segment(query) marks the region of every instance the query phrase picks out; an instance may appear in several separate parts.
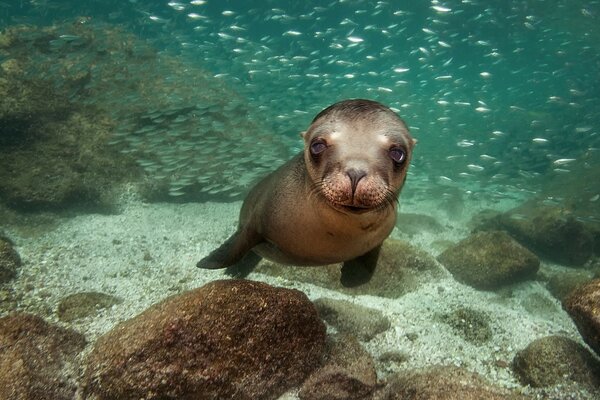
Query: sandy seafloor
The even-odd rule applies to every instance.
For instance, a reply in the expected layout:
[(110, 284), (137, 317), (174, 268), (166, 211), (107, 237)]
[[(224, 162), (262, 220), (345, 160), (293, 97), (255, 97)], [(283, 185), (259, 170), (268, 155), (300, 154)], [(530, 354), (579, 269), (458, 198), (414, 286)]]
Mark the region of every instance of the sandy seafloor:
[[(6, 232), (14, 241), (23, 261), (21, 276), (13, 283), (14, 291), (20, 292), (22, 300), (19, 308), (23, 310), (47, 310), (42, 316), (64, 326), (57, 318), (55, 311), (60, 299), (71, 293), (98, 291), (120, 297), (124, 302), (102, 311), (96, 316), (78, 320), (69, 326), (85, 334), (90, 343), (121, 321), (135, 316), (151, 305), (169, 296), (201, 286), (213, 280), (227, 278), (222, 270), (211, 271), (196, 269), (195, 263), (234, 231), (241, 202), (230, 203), (148, 204), (133, 200), (123, 205), (120, 213), (111, 215), (91, 214), (65, 218), (54, 228), (35, 236), (19, 236), (18, 231)], [(565, 335), (582, 343), (580, 336), (570, 318), (540, 282), (532, 281), (512, 286), (498, 292), (478, 291), (457, 282), (448, 274), (445, 278), (423, 285), (417, 290), (397, 299), (389, 299), (370, 296), (350, 296), (308, 284), (288, 281), (282, 278), (253, 273), (249, 278), (274, 285), (299, 289), (313, 300), (322, 297), (343, 299), (380, 310), (390, 319), (393, 327), (363, 345), (375, 357), (387, 351), (401, 351), (409, 359), (396, 367), (410, 369), (439, 364), (458, 365), (479, 373), (495, 384), (507, 387), (518, 387), (518, 382), (504, 362), (510, 364), (516, 352), (538, 338), (555, 334)], [(493, 339), (482, 345), (475, 345), (457, 336), (450, 326), (440, 322), (435, 315), (455, 310), (459, 306), (465, 306), (484, 312), (490, 317)], [(470, 233), (464, 223), (474, 212), (491, 207), (499, 211), (514, 206), (511, 202), (488, 204), (478, 201), (464, 207), (470, 211), (458, 220), (452, 220), (440, 213), (434, 215), (440, 223), (453, 227), (441, 235), (426, 233), (415, 236), (409, 241), (437, 256), (430, 243), (443, 239), (457, 241)], [(401, 211), (431, 214), (435, 206), (422, 201), (402, 203)], [(395, 370), (379, 368), (378, 374), (381, 379)], [(406, 335), (417, 333), (419, 338), (411, 342)], [(285, 399), (294, 399), (295, 394), (285, 394)], [(544, 263), (541, 268), (557, 268)], [(396, 231), (391, 235), (401, 238)]]

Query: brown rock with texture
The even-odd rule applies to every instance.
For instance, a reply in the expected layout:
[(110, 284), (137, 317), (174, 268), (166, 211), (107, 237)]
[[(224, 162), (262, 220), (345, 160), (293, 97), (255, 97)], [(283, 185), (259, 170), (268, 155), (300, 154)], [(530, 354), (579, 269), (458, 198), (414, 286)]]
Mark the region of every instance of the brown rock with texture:
[(9, 240), (4, 238), (5, 237), (0, 236), (0, 284), (9, 282), (11, 280), (17, 275), (18, 268), (21, 266), (21, 262), (20, 258), (18, 254), (14, 249), (12, 244)]
[(478, 228), (484, 230), (505, 230), (520, 243), (535, 252), (541, 257), (561, 264), (573, 266), (580, 266), (586, 263), (592, 256), (594, 252), (594, 231), (592, 227), (582, 222), (568, 210), (557, 207), (546, 206), (535, 202), (529, 202), (506, 213), (495, 216), (482, 223)]
[(374, 400), (525, 400), (523, 396), (492, 385), (476, 374), (457, 367), (447, 366), (434, 366), (422, 371), (411, 371), (395, 376), (389, 380), (388, 385), (374, 396)]
[(585, 342), (600, 356), (600, 279), (595, 279), (587, 284), (579, 287), (570, 294), (565, 302), (564, 306), (576, 325)]
[(337, 335), (329, 345), (327, 361), (325, 365), (311, 375), (304, 383), (298, 394), (300, 400), (358, 400), (369, 399), (377, 384), (377, 377), (374, 363), (370, 355), (355, 338), (349, 335)]
[(339, 300), (327, 298), (321, 298), (314, 301), (314, 303), (317, 308), (322, 319), (336, 328), (338, 332), (355, 335), (359, 340), (369, 341), (375, 337), (376, 335), (389, 329), (391, 324), (389, 320), (381, 311), (343, 300)]
[(442, 253), (438, 259), (452, 274), (456, 280), (478, 289), (492, 290), (504, 285), (519, 282), (534, 277), (538, 270), (540, 263), (537, 257), (510, 237), (507, 233), (500, 231), (477, 232)]
[(559, 336), (549, 336), (535, 340), (524, 349), (518, 352), (513, 361), (513, 368), (521, 382), (525, 385), (530, 385), (534, 387), (545, 387), (576, 382), (595, 388), (600, 389), (600, 364), (584, 346), (568, 338)]
[(28, 314), (13, 314), (6, 317), (0, 318), (0, 399), (23, 400), (37, 400), (41, 399), (64, 400), (71, 400), (75, 398), (76, 387), (76, 379), (79, 373), (76, 357), (83, 349), (85, 345), (85, 338), (79, 333), (49, 324), (39, 317)]
[(400, 240), (387, 239), (383, 244), (375, 272), (369, 282), (353, 288), (348, 288), (341, 285), (340, 280), (341, 275), (340, 270), (341, 264), (313, 267), (297, 267), (278, 264), (266, 261), (261, 262), (255, 271), (292, 280), (306, 282), (352, 295), (364, 294), (390, 298), (397, 298), (416, 289), (423, 284), (439, 278), (445, 274), (444, 270), (436, 260), (426, 252)]
[(313, 305), (303, 293), (296, 290), (273, 287), (263, 283), (241, 280), (214, 281), (202, 287), (168, 299), (151, 307), (136, 317), (122, 323), (99, 339), (87, 361), (88, 366), (84, 379), (84, 394), (100, 399), (137, 399), (154, 400), (171, 398), (181, 400), (230, 399), (274, 399), (290, 388), (299, 385), (313, 369), (320, 365), (325, 344), (325, 328)]

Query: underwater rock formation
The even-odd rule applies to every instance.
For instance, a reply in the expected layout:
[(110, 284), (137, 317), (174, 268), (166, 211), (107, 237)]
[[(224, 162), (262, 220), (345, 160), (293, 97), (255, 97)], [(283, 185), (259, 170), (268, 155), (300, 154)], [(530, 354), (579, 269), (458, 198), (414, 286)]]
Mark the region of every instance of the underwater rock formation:
[(504, 230), (524, 246), (533, 251), (541, 258), (569, 266), (581, 266), (591, 258), (594, 252), (594, 235), (591, 227), (580, 220), (572, 213), (565, 209), (540, 205), (536, 202), (530, 202), (507, 212), (487, 219), (476, 230)]
[(401, 234), (410, 237), (423, 232), (440, 233), (444, 231), (445, 227), (441, 224), (433, 217), (428, 215), (411, 213), (404, 213), (400, 212), (397, 217), (396, 224)]
[(314, 301), (315, 306), (319, 312), (320, 317), (336, 328), (338, 332), (342, 333), (355, 335), (359, 340), (370, 341), (376, 335), (390, 329), (390, 321), (381, 311), (343, 300), (339, 300), (327, 298), (321, 298)]
[(458, 367), (450, 366), (433, 366), (421, 371), (407, 371), (389, 378), (387, 386), (376, 394), (372, 399), (376, 400), (524, 400), (526, 397), (492, 385), (477, 374)]
[(584, 285), (579, 287), (572, 292), (565, 301), (564, 307), (573, 320), (584, 340), (599, 356), (600, 354), (600, 279), (596, 279)]
[(513, 369), (521, 382), (525, 385), (530, 385), (534, 387), (546, 387), (564, 383), (575, 382), (588, 386), (593, 390), (600, 390), (600, 362), (582, 345), (568, 338), (559, 336), (550, 336), (535, 340), (524, 349), (518, 352), (513, 361)]
[(327, 360), (324, 365), (309, 376), (300, 389), (298, 396), (301, 400), (367, 400), (375, 389), (377, 384), (377, 377), (374, 362), (371, 356), (353, 336), (345, 335), (336, 335), (328, 341)]
[(84, 379), (84, 395), (104, 399), (217, 399), (274, 399), (290, 388), (299, 385), (313, 369), (320, 365), (325, 345), (325, 327), (313, 305), (304, 294), (296, 290), (278, 288), (262, 283), (243, 280), (214, 281), (202, 287), (168, 299), (151, 307), (136, 317), (120, 324), (99, 339), (87, 360), (87, 368)]
[(557, 273), (551, 276), (548, 280), (546, 287), (551, 294), (563, 304), (571, 293), (577, 288), (586, 284), (593, 279), (587, 271), (570, 269), (572, 271)]
[(0, 34), (0, 55), (3, 61), (0, 70), (0, 200), (15, 208), (58, 208), (75, 205), (110, 207), (118, 198), (123, 184), (132, 183), (136, 190), (148, 200), (175, 201), (232, 200), (240, 197), (253, 182), (285, 160), (289, 154), (287, 145), (265, 125), (258, 110), (207, 71), (158, 51), (132, 35), (91, 20), (78, 21), (44, 27), (22, 26), (9, 27)]
[(77, 387), (76, 380), (79, 375), (77, 356), (85, 346), (85, 338), (77, 332), (49, 324), (39, 317), (28, 314), (13, 314), (0, 319), (0, 399), (29, 400), (49, 399), (56, 400), (74, 400)]
[(21, 260), (19, 254), (14, 250), (13, 245), (9, 239), (0, 236), (0, 284), (6, 283), (13, 279), (17, 274), (18, 270), (21, 265)]
[(376, 269), (370, 281), (355, 288), (345, 288), (340, 283), (340, 272), (341, 264), (313, 267), (299, 267), (283, 265), (263, 260), (255, 270), (259, 272), (288, 279), (311, 283), (316, 285), (350, 294), (365, 294), (390, 298), (397, 298), (414, 290), (424, 283), (437, 279), (445, 274), (444, 269), (431, 255), (405, 242), (388, 238), (383, 244)]
[(489, 232), (478, 232), (468, 237), (438, 256), (438, 260), (447, 268), (458, 281), (471, 286), (477, 289), (492, 290), (508, 284), (519, 282), (534, 277), (539, 268), (540, 261), (535, 255), (511, 238), (507, 233), (500, 231), (491, 231)]
[(102, 309), (111, 307), (122, 302), (122, 300), (113, 296), (98, 292), (82, 292), (69, 295), (62, 299), (61, 300), (58, 306), (57, 313), (59, 319), (64, 322), (69, 322), (77, 319), (95, 315)]
[(446, 313), (439, 316), (440, 321), (452, 327), (455, 333), (460, 336), (465, 340), (474, 344), (479, 345), (489, 341), (492, 337), (492, 330), (490, 326), (489, 317), (485, 313), (466, 307), (461, 307), (451, 312)]

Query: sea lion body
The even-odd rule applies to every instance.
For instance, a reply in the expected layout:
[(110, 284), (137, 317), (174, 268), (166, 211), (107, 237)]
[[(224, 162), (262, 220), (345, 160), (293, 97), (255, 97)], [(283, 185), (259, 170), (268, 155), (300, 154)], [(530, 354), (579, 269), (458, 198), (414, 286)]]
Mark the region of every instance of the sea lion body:
[(320, 265), (343, 262), (342, 283), (351, 286), (363, 283), (369, 279), (375, 267), (381, 244), (393, 229), (396, 218), (396, 201), (405, 179), (414, 143), (405, 124), (393, 111), (378, 103), (367, 100), (347, 100), (330, 106), (317, 115), (308, 130), (303, 133), (305, 149), (257, 184), (248, 194), (241, 209), (238, 230), (220, 247), (198, 263), (201, 268), (221, 268), (239, 265), (244, 268), (252, 267), (262, 257), (285, 264), (302, 265)]

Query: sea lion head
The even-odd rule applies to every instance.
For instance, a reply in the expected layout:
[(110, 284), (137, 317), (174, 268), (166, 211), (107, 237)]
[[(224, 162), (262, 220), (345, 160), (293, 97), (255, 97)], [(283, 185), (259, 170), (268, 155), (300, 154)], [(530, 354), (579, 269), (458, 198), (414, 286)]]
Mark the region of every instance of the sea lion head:
[(303, 135), (305, 144), (304, 153), (305, 164), (315, 192), (334, 208), (345, 213), (361, 213), (395, 207), (397, 198), (405, 180), (413, 148), (416, 141), (412, 138), (404, 121), (391, 110), (378, 102), (360, 99), (337, 102), (321, 111), (313, 120), (309, 128)]

